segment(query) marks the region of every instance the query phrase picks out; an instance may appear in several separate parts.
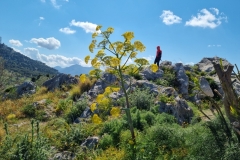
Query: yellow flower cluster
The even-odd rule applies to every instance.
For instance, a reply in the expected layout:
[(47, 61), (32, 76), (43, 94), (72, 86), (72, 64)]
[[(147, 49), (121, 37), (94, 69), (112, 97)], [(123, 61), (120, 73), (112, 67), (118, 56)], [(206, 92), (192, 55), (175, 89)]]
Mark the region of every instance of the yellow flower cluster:
[(96, 110), (97, 109), (96, 104), (97, 103), (92, 103), (90, 107), (90, 108), (93, 113), (95, 109)]
[(119, 107), (112, 107), (112, 110), (111, 108), (110, 114), (114, 117), (118, 117), (119, 116), (121, 111)]
[(86, 75), (84, 74), (83, 73), (80, 77), (80, 82), (84, 83), (86, 80)]
[(92, 118), (92, 122), (96, 124), (101, 124), (102, 123), (102, 119), (96, 114), (94, 114)]
[(137, 52), (133, 52), (130, 54), (130, 58), (136, 58)]
[(137, 41), (134, 42), (134, 47), (141, 52), (146, 50), (145, 49), (146, 47), (141, 43), (143, 42)]
[(107, 30), (107, 32), (112, 33), (113, 33), (114, 29), (111, 27), (110, 26)]
[(146, 59), (142, 58), (137, 58), (139, 59), (135, 59), (134, 62), (137, 63), (137, 64), (142, 66), (143, 65), (148, 65), (149, 63)]
[(89, 46), (89, 50), (92, 54), (93, 52), (94, 47), (95, 49), (95, 43), (92, 42)]
[(152, 64), (150, 67), (151, 71), (155, 73), (156, 71), (157, 73), (158, 68), (157, 64)]
[(103, 26), (99, 25), (96, 27), (96, 31), (99, 31), (102, 27)]
[(92, 38), (94, 38), (98, 36), (98, 34), (99, 33), (95, 32), (92, 34)]
[(125, 36), (124, 37), (127, 42), (130, 42), (134, 37), (134, 33), (132, 32), (126, 32), (121, 36)]
[(112, 67), (116, 67), (120, 65), (120, 59), (119, 59), (116, 57), (112, 57), (110, 63), (110, 64)]
[(86, 56), (84, 60), (86, 64), (87, 64), (90, 58), (89, 54), (88, 56)]
[(16, 118), (16, 115), (11, 113), (12, 114), (9, 114), (6, 118), (9, 120), (11, 120)]
[(96, 56), (97, 57), (101, 58), (101, 56), (102, 58), (105, 54), (103, 49), (102, 49), (100, 50), (99, 50)]

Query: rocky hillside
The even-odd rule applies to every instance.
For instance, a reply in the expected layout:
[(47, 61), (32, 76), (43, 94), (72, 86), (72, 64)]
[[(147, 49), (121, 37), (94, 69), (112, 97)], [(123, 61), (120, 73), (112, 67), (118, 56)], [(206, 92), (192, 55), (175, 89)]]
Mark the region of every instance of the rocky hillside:
[[(129, 96), (130, 109), (125, 109), (126, 101), (123, 90), (116, 89), (119, 84), (118, 77), (106, 72), (102, 74), (101, 80), (97, 80), (87, 77), (85, 82), (66, 74), (60, 74), (44, 82), (41, 88), (37, 89), (34, 83), (25, 83), (15, 89), (19, 99), (11, 100), (3, 100), (0, 104), (0, 117), (10, 125), (0, 123), (0, 136), (5, 138), (0, 138), (0, 155), (6, 159), (20, 158), (25, 159), (67, 159), (71, 160), (76, 159), (86, 160), (95, 159), (101, 160), (114, 159), (147, 159), (151, 160), (162, 159), (238, 159), (240, 151), (239, 140), (235, 131), (231, 129), (230, 124), (221, 113), (225, 115), (222, 97), (225, 94), (213, 66), (213, 61), (221, 61), (217, 56), (213, 58), (204, 58), (194, 66), (184, 65), (180, 63), (173, 64), (169, 61), (163, 61), (155, 74), (147, 67), (135, 75), (124, 75), (125, 81), (124, 85)], [(134, 143), (129, 130), (129, 120), (125, 114), (130, 112), (136, 137)], [(232, 83), (239, 96), (239, 79)], [(226, 60), (221, 60), (224, 68), (231, 64)], [(116, 88), (111, 88), (112, 83)], [(34, 119), (30, 123), (29, 119)], [(9, 106), (6, 110), (5, 106)]]
[(4, 64), (5, 67), (8, 71), (15, 72), (23, 76), (28, 77), (35, 77), (39, 75), (44, 75), (48, 74), (51, 75), (55, 75), (59, 72), (55, 69), (54, 69), (39, 61), (33, 60), (27, 57), (22, 54), (15, 51), (11, 48), (3, 44), (0, 44), (0, 57), (2, 57), (5, 63)]

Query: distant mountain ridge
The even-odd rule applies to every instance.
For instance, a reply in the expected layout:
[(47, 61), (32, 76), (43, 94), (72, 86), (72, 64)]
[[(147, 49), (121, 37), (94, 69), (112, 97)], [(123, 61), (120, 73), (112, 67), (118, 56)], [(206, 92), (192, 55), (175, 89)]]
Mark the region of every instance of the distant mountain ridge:
[(88, 74), (91, 69), (92, 71), (93, 67), (84, 67), (80, 65), (76, 64), (68, 67), (63, 68), (59, 66), (53, 67), (61, 73), (70, 74), (73, 76), (83, 74)]
[(4, 67), (9, 71), (15, 72), (27, 77), (34, 77), (40, 75), (54, 75), (58, 74), (58, 71), (55, 69), (50, 67), (43, 63), (39, 61), (34, 60), (20, 53), (15, 51), (11, 48), (4, 44), (0, 44), (0, 57), (2, 57), (4, 61)]

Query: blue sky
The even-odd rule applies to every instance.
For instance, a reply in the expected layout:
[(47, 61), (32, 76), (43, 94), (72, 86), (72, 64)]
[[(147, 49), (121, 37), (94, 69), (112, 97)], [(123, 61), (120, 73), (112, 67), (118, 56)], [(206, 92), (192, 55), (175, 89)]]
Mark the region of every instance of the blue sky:
[(84, 58), (87, 55), (94, 55), (87, 50), (91, 40), (92, 33), (98, 24), (102, 25), (104, 30), (111, 26), (115, 29), (112, 37), (112, 41), (123, 40), (122, 34), (127, 31), (133, 31), (135, 35), (134, 40), (140, 40), (146, 47), (145, 52), (139, 53), (137, 57), (145, 57), (153, 64), (156, 51), (156, 46), (160, 45), (163, 52), (162, 60), (172, 61), (173, 63), (180, 62), (187, 64), (192, 64), (197, 63), (204, 57), (211, 57), (218, 56), (226, 59), (233, 64), (240, 64), (240, 0), (234, 0), (229, 1), (223, 0), (197, 0), (199, 1), (187, 0), (182, 1), (176, 0), (0, 0), (0, 35), (2, 38), (2, 42), (33, 59), (41, 61), (52, 67), (57, 66), (65, 67), (75, 64), (85, 65)]

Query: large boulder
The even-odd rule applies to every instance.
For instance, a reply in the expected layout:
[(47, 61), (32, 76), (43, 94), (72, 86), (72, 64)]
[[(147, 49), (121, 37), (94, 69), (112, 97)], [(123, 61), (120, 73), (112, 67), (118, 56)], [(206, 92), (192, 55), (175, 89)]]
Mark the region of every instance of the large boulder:
[(94, 149), (97, 145), (99, 141), (99, 137), (95, 136), (91, 137), (89, 137), (81, 144), (81, 148), (82, 147), (90, 149)]
[(48, 89), (48, 91), (53, 91), (58, 88), (61, 88), (62, 85), (67, 85), (76, 84), (78, 83), (78, 79), (69, 75), (65, 74), (58, 74), (57, 76), (53, 77), (54, 78), (48, 80), (42, 84), (42, 85)]
[(149, 89), (151, 93), (153, 93), (157, 95), (159, 94), (159, 89), (160, 91), (161, 86), (159, 86), (153, 83), (146, 80), (138, 80), (136, 83), (136, 85), (140, 88), (148, 88)]
[(31, 82), (25, 82), (22, 84), (18, 86), (17, 85), (17, 89), (16, 92), (17, 90), (17, 95), (20, 96), (28, 94), (34, 94), (36, 91), (36, 86), (33, 82), (29, 81)]
[(151, 71), (150, 67), (147, 67), (143, 69), (140, 73), (140, 75), (144, 78), (142, 79), (149, 80), (155, 80), (160, 78), (163, 77), (163, 70), (160, 69), (156, 72), (155, 73)]
[(223, 66), (228, 66), (226, 65), (230, 64), (227, 60), (219, 57), (208, 58), (204, 57), (206, 58), (203, 58), (200, 62), (196, 64), (198, 66), (199, 70), (205, 72), (209, 72), (214, 71), (214, 68), (212, 62), (215, 61), (220, 61), (218, 60), (222, 59)]
[(206, 77), (200, 77), (199, 81), (201, 90), (202, 90), (204, 94), (210, 97), (213, 97), (214, 95), (211, 88), (210, 87), (209, 83), (208, 82), (205, 78)]
[(182, 63), (177, 63), (174, 65), (174, 69), (176, 72), (176, 76), (178, 84), (179, 83), (178, 87), (179, 91), (179, 94), (183, 94), (181, 95), (185, 98), (188, 98), (188, 94), (189, 80), (188, 76), (186, 75), (184, 67)]
[(183, 124), (184, 122), (189, 124), (193, 116), (193, 112), (191, 108), (190, 108), (185, 100), (178, 97), (175, 98), (176, 103), (168, 103), (158, 102), (159, 106), (159, 112), (161, 113), (166, 112), (164, 113), (168, 113), (174, 116), (177, 120), (179, 124)]

